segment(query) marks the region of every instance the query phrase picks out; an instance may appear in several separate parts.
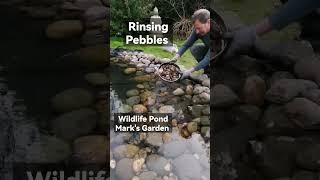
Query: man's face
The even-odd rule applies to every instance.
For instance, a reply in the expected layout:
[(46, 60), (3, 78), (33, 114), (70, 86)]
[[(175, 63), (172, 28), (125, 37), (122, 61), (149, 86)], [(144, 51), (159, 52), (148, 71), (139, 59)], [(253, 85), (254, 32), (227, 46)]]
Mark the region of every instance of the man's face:
[(208, 33), (209, 31), (210, 33), (210, 18), (206, 23), (202, 23), (198, 20), (195, 20), (194, 22), (194, 26), (196, 33), (202, 36)]

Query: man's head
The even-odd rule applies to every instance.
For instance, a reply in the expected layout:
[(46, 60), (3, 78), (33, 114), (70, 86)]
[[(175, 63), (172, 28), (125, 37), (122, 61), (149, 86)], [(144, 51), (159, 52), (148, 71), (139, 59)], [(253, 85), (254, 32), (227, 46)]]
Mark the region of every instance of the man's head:
[(196, 11), (195, 11), (193, 15), (192, 16), (192, 20), (196, 33), (203, 36), (209, 32), (210, 32), (210, 12), (208, 10), (204, 9), (200, 9)]

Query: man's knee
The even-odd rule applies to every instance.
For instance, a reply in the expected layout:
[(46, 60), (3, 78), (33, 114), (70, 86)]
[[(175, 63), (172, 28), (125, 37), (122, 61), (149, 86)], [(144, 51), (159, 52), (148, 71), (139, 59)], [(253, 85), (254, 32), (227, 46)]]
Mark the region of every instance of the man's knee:
[(207, 48), (203, 45), (193, 45), (190, 49), (191, 54), (192, 54), (197, 61), (203, 60), (202, 59), (205, 55), (206, 51), (207, 53)]

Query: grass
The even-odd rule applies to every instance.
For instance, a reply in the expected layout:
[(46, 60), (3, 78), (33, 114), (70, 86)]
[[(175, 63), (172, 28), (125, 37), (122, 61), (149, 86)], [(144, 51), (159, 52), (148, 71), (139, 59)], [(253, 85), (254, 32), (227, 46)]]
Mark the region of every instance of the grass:
[[(124, 44), (124, 42), (122, 38), (118, 37), (112, 37), (110, 43), (110, 47), (112, 48), (121, 47), (126, 49), (137, 50), (142, 50), (146, 53), (148, 54), (152, 54), (158, 57), (163, 58), (169, 58), (169, 59), (173, 58), (175, 54), (172, 54), (164, 50), (163, 50), (161, 46), (152, 45), (131, 45), (133, 44), (128, 45)], [(187, 50), (179, 60), (177, 63), (178, 65), (182, 67), (182, 69), (186, 69), (190, 68), (196, 64), (197, 62), (194, 58), (189, 50)], [(183, 40), (175, 39), (174, 42), (178, 47), (179, 48), (183, 45), (184, 41)]]

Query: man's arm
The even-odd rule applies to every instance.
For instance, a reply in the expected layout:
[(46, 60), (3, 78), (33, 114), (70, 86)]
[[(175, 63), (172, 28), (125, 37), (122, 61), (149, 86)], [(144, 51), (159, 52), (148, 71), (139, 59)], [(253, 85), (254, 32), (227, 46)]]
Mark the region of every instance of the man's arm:
[(178, 50), (177, 55), (179, 55), (180, 58), (183, 54), (184, 54), (187, 49), (191, 47), (198, 38), (198, 37), (195, 31), (193, 30), (192, 32), (181, 48)]
[(318, 0), (290, 0), (279, 9), (276, 13), (269, 17), (269, 22), (273, 29), (280, 30), (289, 24), (297, 20), (310, 13), (314, 10), (320, 7), (320, 1)]
[(203, 68), (204, 68), (210, 64), (210, 49), (209, 49), (202, 60), (194, 67), (194, 70), (197, 71)]
[(190, 76), (192, 72), (199, 70), (207, 66), (208, 64), (209, 66), (210, 60), (210, 49), (209, 49), (204, 57), (196, 66), (189, 69), (183, 72), (183, 74), (181, 78), (183, 79)]
[(228, 58), (232, 57), (237, 54), (243, 54), (248, 53), (255, 43), (256, 38), (265, 34), (275, 29), (279, 30), (282, 28), (304, 16), (314, 10), (320, 7), (320, 0), (289, 0), (278, 12), (271, 16), (265, 19), (256, 25), (242, 28), (241, 29), (231, 33), (226, 33), (225, 36), (227, 38), (231, 38), (233, 39), (229, 48), (224, 57)]

